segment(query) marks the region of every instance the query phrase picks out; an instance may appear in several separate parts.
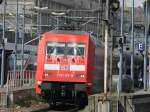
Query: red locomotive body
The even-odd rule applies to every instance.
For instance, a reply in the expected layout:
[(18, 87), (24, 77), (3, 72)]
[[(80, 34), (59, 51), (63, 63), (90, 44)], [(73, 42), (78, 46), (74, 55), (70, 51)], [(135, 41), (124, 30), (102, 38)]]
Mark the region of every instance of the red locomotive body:
[[(95, 78), (94, 77), (94, 70), (97, 70), (94, 68), (95, 60), (95, 45), (89, 34), (84, 32), (61, 31), (60, 31), (58, 30), (59, 31), (54, 31), (45, 33), (42, 37), (39, 43), (38, 50), (37, 61), (36, 82), (36, 94), (41, 95), (52, 105), (56, 104), (58, 102), (69, 102), (80, 105), (81, 106), (87, 105), (88, 101), (88, 95), (92, 94), (93, 85), (94, 83), (99, 87), (99, 77)], [(98, 81), (93, 82), (94, 79)], [(98, 73), (100, 77), (100, 72), (98, 72)]]

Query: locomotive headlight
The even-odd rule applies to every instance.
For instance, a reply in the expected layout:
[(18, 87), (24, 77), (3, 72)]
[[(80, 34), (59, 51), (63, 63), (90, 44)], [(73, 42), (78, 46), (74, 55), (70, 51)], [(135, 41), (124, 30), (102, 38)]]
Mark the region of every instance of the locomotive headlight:
[(44, 77), (47, 77), (52, 75), (48, 73), (44, 73)]
[(42, 81), (37, 81), (37, 84), (40, 85), (42, 84)]
[(80, 76), (83, 78), (86, 76), (84, 74)]
[(50, 75), (47, 73), (45, 73), (44, 76), (47, 77)]
[(83, 74), (77, 74), (76, 77), (79, 78), (85, 78), (85, 75)]

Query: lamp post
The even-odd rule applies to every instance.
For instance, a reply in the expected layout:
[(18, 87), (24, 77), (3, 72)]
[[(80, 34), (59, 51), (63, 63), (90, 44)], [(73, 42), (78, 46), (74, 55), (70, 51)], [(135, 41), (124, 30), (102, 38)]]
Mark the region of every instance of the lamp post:
[(131, 77), (133, 81), (133, 86), (132, 86), (134, 89), (134, 0), (132, 0), (133, 4), (132, 2), (132, 24), (131, 37)]
[(123, 37), (124, 39), (123, 34), (124, 20), (124, 0), (122, 0), (121, 14), (121, 29), (120, 27), (121, 31), (120, 34), (121, 36), (120, 41), (120, 45), (119, 49), (120, 53), (120, 61), (119, 74), (119, 79), (118, 88), (118, 92), (119, 94), (122, 90), (122, 82), (123, 68), (123, 41), (124, 41)]
[(24, 80), (24, 44), (25, 30), (25, 0), (23, 0), (23, 26), (22, 24), (23, 29), (22, 34), (23, 32), (22, 39), (22, 45), (21, 58), (21, 72)]
[(5, 86), (4, 85), (4, 67), (5, 53), (5, 47), (4, 43), (5, 45), (4, 39), (5, 41), (5, 21), (6, 7), (6, 0), (4, 0), (3, 3), (4, 3), (3, 6), (3, 30), (2, 43), (2, 49), (1, 62), (1, 87)]
[(104, 57), (105, 55), (104, 60), (104, 94), (107, 94), (107, 88), (108, 90), (107, 86), (108, 88), (107, 82), (108, 84), (108, 70), (107, 72), (108, 64), (108, 38), (109, 34), (108, 36), (109, 32), (108, 34), (109, 28), (109, 22), (108, 24), (109, 16), (109, 0), (106, 0), (106, 7), (105, 12), (106, 10), (105, 15), (105, 53)]
[(15, 44), (14, 57), (14, 74), (15, 76), (17, 65), (17, 49), (18, 35), (18, 24), (19, 26), (18, 19), (19, 19), (18, 14), (18, 10), (19, 6), (18, 8), (19, 3), (18, 5), (19, 0), (16, 0), (16, 26), (15, 39)]
[(144, 49), (145, 47), (144, 52), (144, 89), (146, 92), (147, 88), (147, 50), (148, 38), (148, 34), (147, 36), (148, 30), (148, 0), (146, 0), (145, 3), (145, 8), (144, 6), (145, 10), (144, 13), (145, 17), (144, 15), (145, 19), (144, 21), (145, 27), (145, 43), (144, 41), (145, 45)]
[(118, 0), (114, 0), (110, 2), (110, 6), (111, 12), (110, 12), (112, 15), (112, 23), (113, 25), (111, 26), (110, 33), (111, 41), (112, 41), (110, 49), (110, 70), (109, 83), (110, 93), (112, 90), (112, 68), (113, 64), (112, 66), (113, 62), (113, 30), (114, 26), (113, 28), (114, 23), (114, 14), (120, 7), (120, 2)]

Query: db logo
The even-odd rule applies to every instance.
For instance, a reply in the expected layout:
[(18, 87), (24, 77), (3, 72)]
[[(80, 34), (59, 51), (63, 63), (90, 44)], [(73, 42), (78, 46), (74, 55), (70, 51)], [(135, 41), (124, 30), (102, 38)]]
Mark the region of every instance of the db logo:
[(61, 65), (60, 70), (69, 70), (69, 66), (67, 65)]

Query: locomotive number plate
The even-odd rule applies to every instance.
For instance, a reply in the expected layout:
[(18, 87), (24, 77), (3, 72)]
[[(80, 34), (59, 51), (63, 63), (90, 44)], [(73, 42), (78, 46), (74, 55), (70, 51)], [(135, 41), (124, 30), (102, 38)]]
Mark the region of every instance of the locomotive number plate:
[(69, 70), (69, 65), (61, 65), (60, 68), (60, 70)]

